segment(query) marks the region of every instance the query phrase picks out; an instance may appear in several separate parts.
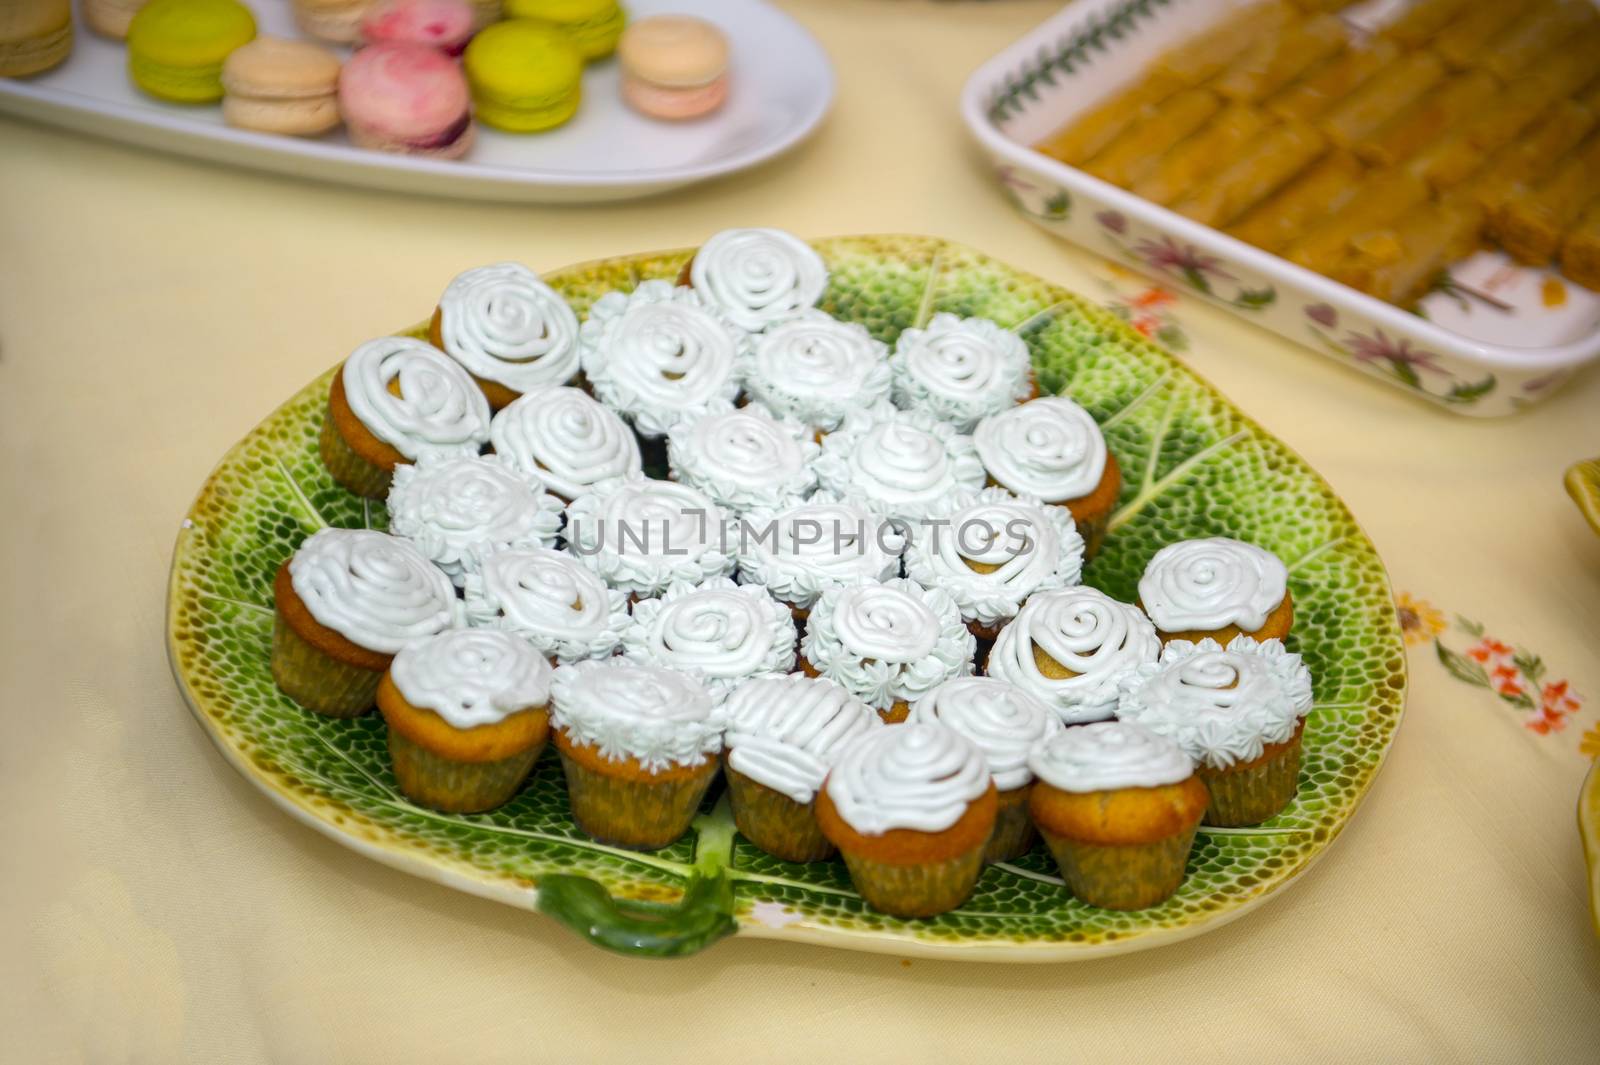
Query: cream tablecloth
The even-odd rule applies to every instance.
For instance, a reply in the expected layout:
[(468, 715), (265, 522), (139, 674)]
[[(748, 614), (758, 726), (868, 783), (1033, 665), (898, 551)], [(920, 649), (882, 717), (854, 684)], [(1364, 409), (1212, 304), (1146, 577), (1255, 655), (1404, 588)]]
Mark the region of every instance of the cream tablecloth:
[[(218, 169), (0, 120), (0, 554), (4, 567), (0, 654), (0, 1060), (114, 1062), (677, 1061), (1139, 1060), (1596, 1060), (1600, 1055), (1600, 946), (1590, 928), (1573, 809), (1581, 774), (1600, 745), (1600, 544), (1563, 496), (1559, 473), (1573, 459), (1600, 452), (1600, 374), (1590, 374), (1532, 413), (1485, 424), (1434, 411), (1209, 309), (1078, 257), (1013, 214), (955, 120), (956, 95), (970, 69), (1055, 9), (1044, 0), (948, 5), (882, 0), (787, 0), (837, 59), (839, 106), (816, 139), (779, 163), (729, 181), (631, 205), (559, 210), (410, 199)], [(544, 268), (614, 253), (686, 245), (733, 224), (771, 224), (814, 235), (896, 230), (940, 234), (1119, 303), (1326, 475), (1370, 531), (1401, 590), (1418, 603), (1408, 718), (1366, 805), (1326, 859), (1266, 908), (1194, 942), (1100, 962), (1039, 968), (932, 963), (736, 939), (672, 964), (630, 960), (596, 951), (551, 921), (417, 881), (362, 859), (285, 817), (224, 764), (181, 704), (163, 654), (164, 579), (178, 522), (215, 459), (276, 404), (374, 332), (417, 319), (456, 270), (510, 257)], [(1441, 644), (1464, 676), (1476, 660), (1506, 695), (1456, 677), (1440, 661)]]

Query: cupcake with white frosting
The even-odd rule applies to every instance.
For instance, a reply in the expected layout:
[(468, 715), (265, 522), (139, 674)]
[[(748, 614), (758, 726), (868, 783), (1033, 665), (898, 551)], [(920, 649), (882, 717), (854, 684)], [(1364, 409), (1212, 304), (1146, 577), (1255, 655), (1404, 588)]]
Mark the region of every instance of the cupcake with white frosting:
[(912, 708), (906, 722), (933, 722), (949, 727), (976, 745), (987, 762), (997, 793), (996, 826), (983, 856), (986, 862), (1008, 861), (1028, 852), (1037, 838), (1027, 810), (1034, 777), (1027, 764), (1030, 751), (1038, 743), (1062, 729), (1061, 721), (1047, 705), (1013, 684), (991, 677), (963, 677), (949, 680), (920, 698)]
[(1285, 564), (1274, 554), (1258, 546), (1234, 539), (1216, 537), (1183, 541), (1163, 547), (1150, 559), (1138, 584), (1139, 603), (1165, 641), (1213, 639), (1225, 645), (1240, 634), (1259, 640), (1286, 638), (1292, 628), (1293, 610)]
[(461, 588), (467, 573), (487, 552), (510, 547), (555, 547), (563, 518), (561, 502), (545, 492), (536, 477), (519, 471), (497, 456), (427, 456), (396, 468), (387, 501), (391, 532), (411, 541)]
[(1088, 905), (1119, 910), (1140, 909), (1156, 905), (1173, 895), (1181, 885), (1191, 847), (1207, 803), (1207, 793), (1189, 756), (1175, 743), (1136, 724), (1109, 721), (1068, 728), (1036, 744), (1027, 762), (1037, 779), (1030, 798), (1030, 812), (1073, 894)]
[(715, 701), (754, 676), (787, 673), (795, 667), (796, 625), (789, 611), (758, 585), (741, 585), (726, 577), (714, 577), (699, 583), (676, 582), (659, 598), (637, 600), (632, 609), (632, 621), (624, 633), (623, 647), (625, 656), (647, 663), (698, 673)]
[(380, 679), (396, 654), (410, 643), (452, 627), (457, 621), (457, 600), (450, 580), (408, 541), (377, 531), (325, 528), (310, 536), (278, 570), (274, 581), (275, 617), (271, 670), (279, 688), (300, 705), (327, 716), (351, 717), (372, 707)]
[(816, 488), (815, 459), (820, 450), (808, 429), (797, 420), (776, 418), (762, 406), (755, 404), (677, 424), (669, 433), (667, 454), (672, 477), (701, 490), (715, 502), (735, 515), (759, 508), (777, 508), (806, 499)]
[(1120, 469), (1093, 417), (1077, 403), (1061, 395), (1037, 398), (983, 418), (973, 431), (975, 447), (991, 482), (1020, 495), (1036, 497), (1046, 504), (1067, 508), (1086, 543), (1085, 558), (1093, 558), (1102, 542), (1122, 487)]
[(1298, 654), (1289, 653), (1278, 639), (1260, 642), (1241, 635), (1224, 647), (1213, 640), (1167, 642), (1158, 663), (1148, 664), (1123, 677), (1117, 716), (1171, 739), (1194, 760), (1211, 796), (1205, 823), (1223, 826), (1255, 825), (1279, 813), (1295, 797), (1304, 721), (1313, 704), (1311, 676)]
[(935, 314), (926, 328), (907, 328), (901, 332), (890, 360), (895, 403), (907, 408), (925, 410), (968, 434), (982, 417), (1003, 411), (1036, 394), (1028, 349), (1020, 337), (985, 318), (965, 318), (949, 313)]
[(569, 551), (603, 578), (608, 585), (638, 597), (658, 595), (676, 581), (698, 582), (732, 573), (735, 563), (724, 511), (696, 488), (675, 482), (642, 478), (605, 484), (575, 500), (568, 507), (565, 534)]
[(823, 591), (855, 583), (888, 581), (899, 576), (906, 538), (897, 526), (859, 504), (842, 500), (832, 492), (818, 492), (805, 502), (780, 511), (755, 510), (746, 515), (739, 529), (736, 544), (739, 582), (764, 586), (775, 598), (789, 605), (797, 621), (804, 621)]
[(983, 867), (984, 852), (995, 823), (997, 802), (994, 784), (983, 754), (971, 741), (944, 725), (924, 722), (879, 729), (848, 746), (831, 770), (816, 801), (816, 817), (823, 834), (841, 851), (856, 889), (870, 906), (891, 915), (908, 918), (932, 917), (960, 906), (971, 894)]
[(890, 398), (891, 380), (887, 346), (872, 337), (860, 323), (839, 321), (821, 310), (808, 310), (758, 336), (743, 372), (744, 391), (780, 415), (797, 419), (820, 435), (836, 430), (850, 410), (871, 407)]
[(627, 593), (608, 587), (598, 575), (569, 554), (540, 546), (491, 552), (465, 579), (464, 606), (469, 625), (506, 630), (529, 642), (540, 653), (560, 664), (611, 656), (618, 650), (630, 621)]
[(451, 813), (476, 813), (500, 806), (515, 794), (545, 746), (549, 729), (548, 703), (552, 672), (548, 663), (526, 642), (502, 631), (456, 628), (406, 645), (395, 657), (378, 688), (377, 703), (387, 726), (387, 743), (400, 792), (419, 805)]
[(976, 494), (984, 485), (985, 475), (970, 437), (924, 411), (901, 411), (886, 403), (869, 409), (849, 411), (839, 429), (825, 436), (817, 466), (819, 486), (886, 516), (911, 523), (950, 512)]
[(742, 329), (755, 334), (815, 306), (825, 290), (829, 275), (823, 259), (808, 244), (786, 231), (769, 228), (741, 228), (720, 231), (699, 248), (679, 279)]
[(429, 454), (476, 455), (488, 438), (490, 409), (482, 391), (460, 365), (427, 343), (408, 337), (384, 337), (361, 345), (348, 357), (331, 381), (328, 411), (318, 440), (321, 457), (335, 480), (357, 495), (380, 499), (387, 495), (394, 467)]
[(641, 849), (656, 849), (672, 843), (687, 831), (694, 813), (718, 769), (724, 719), (703, 684), (692, 674), (620, 658), (585, 661), (557, 668), (552, 685), (552, 741), (561, 757), (574, 820), (584, 833), (601, 842)]
[(1001, 488), (989, 488), (942, 520), (914, 536), (906, 551), (907, 574), (920, 584), (949, 590), (974, 636), (992, 641), (1034, 593), (1076, 584), (1081, 580), (1084, 544), (1065, 509), (1044, 507), (1038, 500), (1018, 497)]
[(780, 860), (799, 862), (821, 861), (836, 851), (817, 825), (812, 805), (830, 767), (846, 749), (884, 724), (872, 709), (831, 680), (792, 675), (755, 677), (736, 688), (722, 706), (726, 717), (724, 766), (732, 812), (739, 831), (756, 846)]
[(749, 336), (691, 289), (654, 279), (643, 282), (630, 293), (612, 292), (598, 299), (580, 330), (581, 364), (597, 398), (628, 420), (643, 437), (662, 438), (676, 422), (732, 409), (739, 392), (738, 369), (748, 352)]
[(499, 410), (533, 389), (566, 384), (579, 374), (578, 319), (564, 298), (528, 268), (512, 261), (467, 270), (452, 280), (443, 293), (429, 327), (431, 341), (462, 365), (482, 388), (492, 408)]
[(902, 577), (879, 583), (863, 583), (824, 591), (810, 612), (798, 662), (807, 675), (828, 677), (871, 705), (890, 723), (903, 722), (912, 702), (950, 678), (972, 674), (975, 642), (951, 596), (940, 588), (929, 589)]
[(548, 491), (568, 502), (611, 481), (644, 476), (638, 439), (620, 417), (579, 388), (563, 386), (530, 390), (497, 413), (490, 424), (489, 439), (494, 452), (519, 470), (538, 476)]
[(1066, 725), (1109, 719), (1116, 713), (1121, 676), (1147, 663), (1155, 663), (1162, 647), (1153, 625), (1136, 607), (1115, 600), (1092, 587), (1078, 586), (1036, 594), (1023, 605), (1016, 618), (1000, 630), (986, 662), (986, 673), (1017, 685), (1047, 703)]

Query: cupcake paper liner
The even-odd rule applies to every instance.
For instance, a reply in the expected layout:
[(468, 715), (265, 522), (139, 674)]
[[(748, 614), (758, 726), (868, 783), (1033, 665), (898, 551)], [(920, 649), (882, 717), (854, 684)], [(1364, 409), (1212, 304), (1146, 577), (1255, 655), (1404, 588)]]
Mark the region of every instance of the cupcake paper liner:
[(637, 780), (612, 777), (588, 768), (562, 751), (561, 757), (573, 818), (584, 833), (599, 842), (635, 849), (656, 849), (674, 842), (686, 832), (714, 775), (719, 763), (708, 760), (705, 773), (684, 779)]
[(369, 462), (357, 454), (339, 434), (330, 412), (325, 414), (319, 438), (319, 452), (324, 463), (336, 481), (355, 494), (369, 498), (382, 499), (386, 497), (392, 481), (392, 470), (384, 469)]
[(912, 864), (891, 864), (844, 851), (844, 858), (856, 890), (871, 907), (893, 916), (908, 918), (932, 917), (956, 908), (970, 897), (983, 867), (984, 849), (976, 847), (970, 851), (947, 861)]
[(1153, 906), (1169, 898), (1183, 882), (1187, 860), (1197, 829), (1191, 827), (1181, 834), (1147, 844), (1101, 844), (1080, 842), (1055, 835), (1047, 830), (1041, 831), (1068, 887), (1077, 898), (1088, 905), (1117, 910), (1133, 910)]
[(1210, 801), (1203, 823), (1221, 827), (1239, 827), (1259, 824), (1283, 810), (1296, 794), (1302, 737), (1297, 733), (1293, 740), (1283, 749), (1260, 763), (1245, 768), (1235, 767), (1225, 770), (1215, 770), (1205, 766), (1199, 767), (1198, 774), (1208, 788)]
[(330, 717), (345, 718), (361, 715), (375, 704), (377, 688), (384, 673), (345, 664), (324, 653), (300, 637), (287, 622), (281, 612), (275, 612), (271, 668), (274, 679), (280, 689), (302, 707)]
[(803, 805), (725, 765), (724, 771), (729, 787), (730, 804), (738, 830), (753, 844), (771, 856), (790, 862), (811, 862), (827, 859), (835, 853), (835, 848), (822, 833), (810, 805)]
[(395, 776), (401, 792), (418, 805), (449, 813), (477, 813), (502, 805), (514, 795), (527, 776), (545, 745), (542, 741), (522, 752), (493, 762), (462, 762), (443, 757), (412, 741), (393, 728), (388, 728), (388, 746)]
[(997, 792), (998, 806), (994, 829), (982, 860), (987, 863), (1011, 860), (1029, 852), (1038, 837), (1029, 813), (1029, 798), (1032, 787), (1031, 783), (1023, 787)]

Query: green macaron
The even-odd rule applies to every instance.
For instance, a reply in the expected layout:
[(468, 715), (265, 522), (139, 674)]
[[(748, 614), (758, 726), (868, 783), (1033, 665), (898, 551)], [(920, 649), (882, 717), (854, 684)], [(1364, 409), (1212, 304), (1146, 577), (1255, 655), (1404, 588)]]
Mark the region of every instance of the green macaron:
[(478, 120), (508, 132), (533, 132), (556, 127), (574, 116), (581, 98), (582, 56), (564, 33), (541, 22), (515, 18), (489, 26), (474, 36), (463, 57)]
[(127, 38), (130, 76), (138, 87), (157, 98), (184, 103), (207, 103), (221, 99), (224, 93), (221, 77), (222, 66), (229, 54), (256, 37), (256, 23), (250, 11), (235, 0), (152, 0), (134, 16)]

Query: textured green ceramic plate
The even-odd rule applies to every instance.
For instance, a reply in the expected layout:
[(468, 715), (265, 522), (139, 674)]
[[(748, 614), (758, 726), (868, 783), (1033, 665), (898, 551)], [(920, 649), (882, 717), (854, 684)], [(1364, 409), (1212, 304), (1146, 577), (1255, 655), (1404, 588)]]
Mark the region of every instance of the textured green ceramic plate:
[[(202, 489), (177, 541), (169, 594), (168, 646), (179, 685), (201, 723), (235, 767), (292, 814), (338, 841), (387, 864), (470, 892), (549, 913), (603, 946), (646, 954), (687, 954), (729, 932), (902, 954), (1008, 961), (1071, 960), (1166, 944), (1221, 925), (1292, 882), (1339, 834), (1374, 779), (1401, 719), (1405, 682), (1403, 647), (1384, 567), (1346, 508), (1312, 469), (1174, 360), (1084, 299), (956, 245), (926, 238), (891, 236), (817, 241), (833, 272), (825, 309), (864, 324), (885, 342), (939, 310), (985, 316), (1016, 329), (1031, 346), (1042, 388), (1068, 392), (1099, 417), (1127, 480), (1106, 545), (1086, 573), (1088, 582), (1127, 601), (1146, 560), (1163, 544), (1188, 537), (1230, 535), (1265, 545), (1287, 561), (1297, 613), (1295, 638), (1317, 680), (1297, 799), (1283, 814), (1257, 829), (1201, 831), (1184, 885), (1171, 901), (1143, 912), (1119, 913), (1086, 907), (1067, 894), (1042, 848), (1014, 863), (989, 868), (966, 906), (932, 921), (901, 921), (867, 910), (838, 862), (796, 866), (769, 859), (735, 835), (725, 805), (711, 801), (688, 838), (658, 853), (638, 854), (592, 844), (570, 820), (557, 764), (548, 754), (521, 795), (503, 809), (479, 816), (447, 816), (412, 807), (394, 789), (379, 719), (329, 720), (302, 711), (275, 690), (269, 671), (272, 573), (306, 535), (323, 525), (382, 527), (383, 507), (365, 504), (330, 481), (315, 447), (329, 375), (311, 383), (228, 452)], [(548, 276), (581, 313), (603, 292), (678, 273), (690, 252), (671, 252), (580, 265)]]

